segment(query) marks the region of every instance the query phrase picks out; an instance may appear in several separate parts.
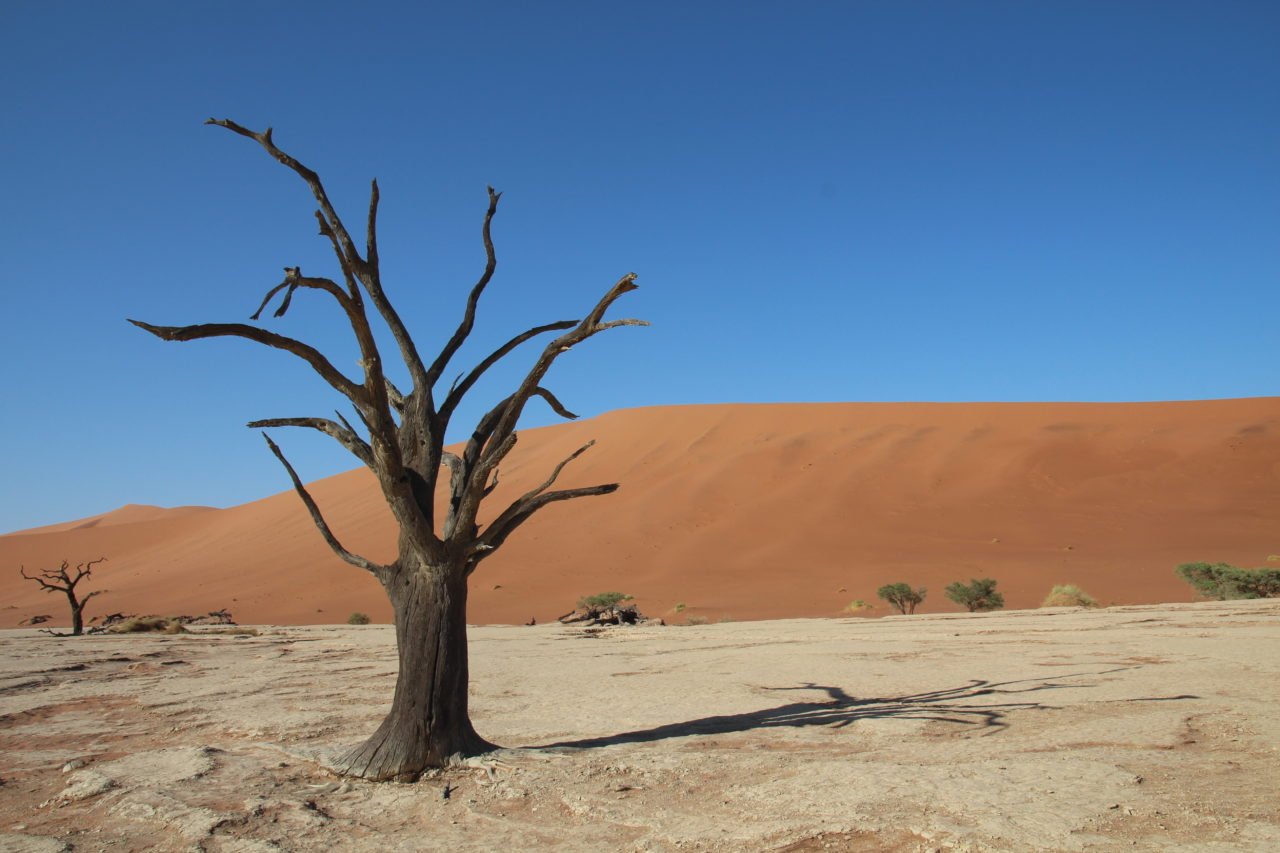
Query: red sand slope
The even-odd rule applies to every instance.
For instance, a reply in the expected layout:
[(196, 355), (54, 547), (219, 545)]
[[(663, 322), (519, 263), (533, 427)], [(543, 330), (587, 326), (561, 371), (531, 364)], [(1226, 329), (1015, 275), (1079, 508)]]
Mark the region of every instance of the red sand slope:
[[(609, 496), (550, 506), (522, 528), (473, 578), (470, 615), (474, 623), (544, 621), (568, 610), (580, 595), (616, 589), (635, 595), (644, 613), (669, 616), (678, 602), (686, 616), (744, 619), (836, 615), (855, 598), (878, 604), (872, 615), (889, 612), (874, 596), (880, 584), (901, 580), (930, 588), (922, 612), (957, 610), (941, 593), (948, 582), (976, 577), (996, 577), (1010, 607), (1035, 607), (1054, 583), (1076, 582), (1106, 604), (1193, 600), (1193, 593), (1172, 571), (1179, 562), (1211, 559), (1255, 567), (1280, 550), (1280, 397), (1218, 401), (1122, 404), (820, 404), (660, 407), (612, 412), (595, 419), (524, 432), (493, 500), (492, 515), (590, 437), (598, 444), (563, 474), (563, 486), (620, 480), (623, 489)], [(246, 623), (339, 623), (356, 609), (384, 621), (390, 613), (376, 581), (332, 557), (292, 491), (226, 510), (137, 511), (131, 507), (91, 519), (0, 537), (0, 628), (41, 612), (65, 621), (66, 603), (19, 579), (16, 569), (107, 555), (92, 584), (111, 591), (90, 604), (90, 615), (111, 612), (196, 613), (224, 607)], [(368, 473), (355, 471), (316, 482), (313, 493), (346, 547), (384, 561), (393, 556), (394, 530)]]
[(169, 508), (140, 504), (126, 504), (118, 509), (91, 517), (18, 531), (14, 535), (45, 534), (63, 532), (70, 530), (97, 527), (105, 527), (175, 517), (192, 513), (214, 511), (213, 507), (195, 506), (188, 506)]

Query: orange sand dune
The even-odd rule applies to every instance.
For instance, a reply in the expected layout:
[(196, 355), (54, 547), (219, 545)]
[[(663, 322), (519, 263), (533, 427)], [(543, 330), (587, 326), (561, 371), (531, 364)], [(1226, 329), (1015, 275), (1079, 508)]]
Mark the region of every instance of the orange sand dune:
[(115, 510), (86, 518), (13, 532), (22, 535), (54, 533), (83, 528), (103, 527), (175, 517), (191, 513), (213, 511), (213, 507), (197, 506), (186, 506), (171, 508), (140, 504), (127, 504)]
[[(995, 577), (1011, 608), (1034, 607), (1055, 583), (1076, 582), (1105, 603), (1192, 601), (1193, 593), (1172, 571), (1179, 562), (1211, 560), (1255, 567), (1280, 550), (1280, 397), (1235, 400), (1128, 404), (800, 404), (659, 407), (611, 412), (597, 418), (523, 432), (492, 501), (491, 515), (544, 477), (557, 461), (592, 437), (598, 444), (564, 472), (563, 486), (620, 481), (618, 494), (550, 506), (524, 527), (473, 576), (470, 616), (476, 623), (546, 621), (570, 609), (579, 596), (611, 589), (632, 593), (646, 614), (687, 617), (743, 619), (836, 615), (855, 598), (878, 604), (872, 615), (889, 612), (874, 596), (879, 585), (900, 580), (930, 588), (922, 613), (958, 609), (941, 594), (949, 581)], [(18, 578), (16, 569), (107, 556), (92, 585), (111, 591), (90, 604), (90, 615), (114, 612), (196, 613), (226, 607), (243, 623), (338, 623), (358, 609), (383, 622), (391, 614), (376, 580), (332, 557), (292, 491), (230, 509), (118, 513), (0, 537), (0, 627), (41, 612), (65, 621), (66, 604)], [(379, 561), (393, 557), (395, 531), (370, 475), (361, 469), (315, 482), (311, 489), (344, 545)]]

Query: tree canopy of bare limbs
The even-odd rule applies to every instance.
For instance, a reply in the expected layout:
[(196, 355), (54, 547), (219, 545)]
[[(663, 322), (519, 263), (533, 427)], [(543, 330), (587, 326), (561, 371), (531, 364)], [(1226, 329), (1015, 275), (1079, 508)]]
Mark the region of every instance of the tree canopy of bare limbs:
[(101, 594), (104, 590), (95, 590), (82, 597), (77, 595), (76, 588), (81, 581), (90, 577), (94, 566), (106, 561), (105, 557), (78, 564), (73, 571), (68, 561), (62, 561), (58, 569), (38, 569), (36, 575), (27, 575), (24, 565), (19, 568), (23, 578), (37, 582), (47, 592), (61, 592), (66, 595), (72, 613), (72, 635), (77, 636), (83, 634), (84, 625), (83, 614), (85, 606), (91, 598)]
[[(359, 246), (330, 201), (319, 175), (277, 146), (270, 128), (259, 133), (226, 119), (206, 121), (251, 140), (304, 181), (318, 206), (313, 214), (338, 263), (342, 281), (304, 274), (298, 266), (286, 267), (283, 280), (271, 287), (250, 319), (257, 320), (277, 296), (276, 318), (284, 317), (298, 291), (318, 291), (330, 297), (344, 314), (360, 350), (361, 377), (352, 378), (337, 369), (321, 352), (300, 340), (242, 322), (163, 327), (130, 319), (133, 324), (168, 342), (225, 337), (241, 338), (284, 351), (304, 361), (354, 407), (359, 426), (342, 417), (280, 417), (250, 422), (253, 428), (295, 427), (316, 430), (336, 440), (374, 473), (398, 527), (397, 560), (382, 565), (343, 547), (279, 446), (264, 432), (268, 447), (280, 461), (323, 538), (340, 558), (378, 578), (393, 605), (400, 667), (390, 712), (373, 735), (336, 762), (339, 772), (371, 779), (409, 781), (456, 755), (471, 756), (494, 748), (474, 731), (468, 712), (468, 663), (465, 625), (468, 577), (526, 521), (549, 504), (615, 492), (618, 483), (554, 489), (562, 470), (592, 445), (583, 445), (554, 467), (540, 484), (519, 497), (481, 529), (476, 514), (495, 486), (499, 466), (516, 445), (518, 421), (531, 399), (540, 398), (562, 417), (575, 418), (542, 383), (555, 360), (583, 341), (612, 328), (648, 325), (636, 319), (605, 320), (606, 312), (621, 296), (637, 288), (634, 274), (623, 275), (583, 317), (540, 324), (515, 335), (442, 389), (441, 379), (475, 325), (478, 304), (497, 267), (490, 227), (501, 196), (490, 187), (482, 229), (486, 266), (470, 291), (458, 327), (436, 355), (423, 355), (383, 287), (376, 234), (380, 188), (372, 181), (363, 248)], [(516, 389), (483, 414), (460, 453), (444, 450), (445, 431), (463, 398), (489, 369), (529, 340), (558, 332), (544, 347)], [(388, 379), (370, 321), (369, 306), (384, 320), (412, 383), (401, 390)], [(447, 499), (438, 519), (435, 499), (438, 482)]]

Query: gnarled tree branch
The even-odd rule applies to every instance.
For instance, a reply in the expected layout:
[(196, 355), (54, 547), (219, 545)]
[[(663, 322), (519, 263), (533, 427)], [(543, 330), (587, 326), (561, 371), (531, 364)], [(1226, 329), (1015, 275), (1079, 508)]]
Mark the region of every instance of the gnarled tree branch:
[[(497, 467), (516, 445), (517, 436), (513, 431), (498, 443), (493, 441), (493, 432), (513, 403), (515, 397), (507, 397), (483, 417), (465, 448), (460, 464), (451, 477), (450, 511), (446, 519), (443, 537), (449, 539), (464, 525), (468, 528), (473, 526), (480, 504), (493, 490), (494, 485), (488, 483), (491, 471), (496, 476)], [(539, 386), (529, 395), (543, 397), (556, 413), (567, 419), (577, 419), (577, 415), (565, 408), (551, 392)], [(555, 470), (557, 475), (562, 467), (569, 459)]]
[(365, 570), (381, 579), (390, 571), (390, 567), (375, 563), (344, 548), (333, 534), (314, 500), (303, 484), (292, 466), (275, 443), (267, 434), (262, 433), (270, 449), (286, 470), (294, 486), (295, 490), (306, 506), (316, 526), (333, 552), (349, 564)]
[(474, 325), (477, 307), (481, 295), (491, 279), (496, 268), (496, 255), (491, 236), (491, 225), (501, 194), (488, 186), (489, 203), (482, 227), (482, 238), (486, 253), (486, 266), (481, 276), (469, 294), (463, 318), (455, 332), (427, 371), (426, 381), (432, 388), (440, 377), (451, 359), (469, 335)]
[(593, 486), (547, 492), (542, 493), (528, 501), (521, 504), (518, 510), (504, 514), (501, 525), (496, 522), (488, 527), (475, 541), (468, 551), (471, 562), (471, 571), (482, 560), (498, 549), (515, 530), (535, 513), (549, 504), (578, 498), (610, 494), (618, 490), (619, 484), (613, 483)]
[(363, 389), (340, 372), (318, 351), (312, 347), (297, 340), (246, 324), (230, 323), (199, 324), (184, 326), (157, 326), (129, 318), (130, 323), (166, 341), (185, 341), (221, 337), (238, 337), (288, 352), (304, 360), (327, 382), (359, 407), (367, 405)]
[(377, 233), (376, 229), (377, 215), (380, 198), (380, 192), (377, 180), (373, 178), (371, 182), (370, 199), (367, 217), (366, 252), (366, 261), (371, 269), (377, 270), (379, 265), (379, 257), (377, 247)]
[(271, 127), (260, 133), (248, 129), (229, 119), (220, 119), (208, 118), (204, 124), (219, 126), (256, 141), (275, 159), (296, 173), (305, 181), (319, 205), (330, 227), (334, 232), (343, 252), (353, 264), (362, 261), (345, 227), (329, 199), (318, 174), (301, 163), (275, 145), (272, 138), (273, 131)]
[[(487, 459), (495, 453), (483, 454), (488, 445), (497, 426), (515, 399), (513, 395), (502, 400), (482, 417), (464, 450), (463, 457), (464, 469), (469, 472), (474, 471), (483, 456)], [(546, 388), (539, 386), (534, 388), (530, 395), (543, 398), (556, 413), (569, 420), (577, 419), (578, 415), (570, 411)], [(504, 454), (497, 454), (499, 462)]]
[(512, 338), (496, 350), (465, 375), (460, 377), (451, 389), (440, 409), (440, 417), (443, 424), (447, 424), (450, 417), (462, 399), (480, 377), (491, 367), (523, 343), (539, 335), (549, 332), (573, 328), (580, 321), (574, 320), (565, 320), (534, 327)]
[(300, 427), (314, 429), (332, 437), (367, 466), (377, 472), (371, 448), (355, 431), (338, 412), (338, 417), (342, 420), (342, 424), (324, 418), (306, 417), (263, 419), (252, 421), (245, 425), (251, 428)]
[[(299, 175), (309, 187), (320, 208), (317, 218), (322, 233), (332, 241), (350, 288), (352, 301), (358, 305), (361, 300), (358, 289), (351, 280), (352, 275), (362, 283), (374, 304), (387, 323), (416, 384), (421, 384), (426, 374), (422, 361), (410, 336), (401, 319), (386, 297), (381, 285), (376, 248), (376, 216), (379, 194), (375, 180), (372, 187), (368, 221), (369, 237), (366, 244), (371, 256), (367, 259), (361, 257), (346, 227), (333, 206), (318, 174), (275, 145), (271, 127), (260, 133), (246, 128), (231, 120), (210, 118), (204, 123), (222, 127), (242, 136), (255, 140), (275, 159)], [(367, 363), (371, 360), (362, 340), (362, 356)]]
[[(75, 586), (83, 579), (89, 577), (94, 566), (106, 561), (104, 557), (76, 565), (74, 578), (69, 574), (70, 566), (69, 561), (63, 560), (59, 569), (38, 569), (39, 575), (26, 575), (25, 566), (20, 566), (20, 574), (24, 579), (36, 581), (43, 590), (64, 592), (73, 591)], [(61, 584), (55, 583), (61, 580)]]
[(343, 273), (348, 292), (353, 302), (358, 305), (362, 305), (362, 300), (360, 288), (357, 282), (357, 272), (353, 263), (345, 254), (337, 236), (322, 210), (315, 210), (314, 214), (320, 234), (328, 239)]
[(257, 321), (270, 301), (280, 290), (288, 288), (284, 299), (272, 316), (279, 318), (284, 316), (290, 306), (293, 292), (300, 287), (317, 289), (330, 292), (350, 318), (353, 306), (347, 294), (332, 280), (325, 278), (301, 276), (300, 267), (285, 267), (285, 279), (268, 292), (255, 312), (249, 318)]
[[(488, 551), (499, 546), (489, 541), (494, 537), (505, 539), (514, 529), (546, 503), (538, 503), (539, 498), (555, 483), (565, 466), (595, 446), (595, 441), (591, 441), (578, 448), (563, 459), (543, 482), (523, 494), (514, 501), (491, 523), (485, 533), (480, 535), (478, 553)], [(575, 496), (558, 498), (563, 501)], [(603, 494), (606, 492), (589, 492), (593, 494)], [(614, 482), (612, 491), (618, 487)], [(491, 529), (493, 533), (492, 538), (489, 533)]]
[[(620, 279), (577, 326), (549, 343), (516, 392), (500, 405), (502, 410), (490, 433), (486, 438), (492, 448), (500, 448), (514, 429), (528, 400), (540, 390), (539, 384), (555, 360), (573, 347), (605, 329), (601, 322), (604, 314), (614, 301), (626, 293), (637, 289), (635, 273), (629, 273)], [(467, 488), (478, 490), (483, 488), (483, 482), (479, 482), (473, 470)], [(627, 321), (625, 325), (648, 325), (643, 321)]]
[(406, 397), (396, 386), (391, 380), (384, 377), (385, 391), (390, 405), (398, 412), (403, 413), (406, 405)]

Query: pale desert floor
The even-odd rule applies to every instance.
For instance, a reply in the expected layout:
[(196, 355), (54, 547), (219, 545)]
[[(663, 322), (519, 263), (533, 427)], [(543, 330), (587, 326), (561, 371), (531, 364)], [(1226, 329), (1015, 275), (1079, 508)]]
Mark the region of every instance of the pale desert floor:
[(484, 736), (510, 747), (478, 763), (406, 785), (339, 780), (325, 772), (322, 759), (373, 730), (388, 703), (395, 672), (393, 631), (389, 626), (263, 628), (261, 636), (98, 636), (62, 641), (27, 630), (0, 631), (0, 849), (8, 851), (528, 850), (1189, 851), (1280, 850), (1280, 600), (893, 618), (777, 621), (607, 630), (593, 634), (561, 625), (472, 629), (473, 717)]

